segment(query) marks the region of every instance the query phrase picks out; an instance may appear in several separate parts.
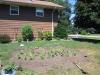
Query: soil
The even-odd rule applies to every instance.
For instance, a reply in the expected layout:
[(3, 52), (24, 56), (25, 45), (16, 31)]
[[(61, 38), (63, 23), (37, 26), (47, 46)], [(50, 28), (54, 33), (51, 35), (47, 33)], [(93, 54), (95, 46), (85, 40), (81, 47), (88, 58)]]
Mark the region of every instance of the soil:
[[(10, 60), (15, 63), (15, 64), (20, 65), (24, 68), (29, 70), (33, 70), (33, 71), (41, 73), (45, 72), (50, 69), (57, 68), (61, 67), (65, 69), (69, 69), (74, 67), (78, 68), (74, 65), (76, 64), (72, 64), (75, 63), (81, 67), (81, 68), (85, 70), (84, 66), (88, 63), (92, 62), (89, 57), (88, 55), (83, 52), (80, 52), (78, 55), (70, 57), (61, 56), (57, 56), (53, 58), (49, 58), (42, 60), (41, 59), (37, 57), (33, 60), (26, 60), (18, 59), (16, 56), (16, 52), (14, 52)], [(36, 50), (34, 51), (38, 53), (39, 50), (38, 49), (34, 49)]]

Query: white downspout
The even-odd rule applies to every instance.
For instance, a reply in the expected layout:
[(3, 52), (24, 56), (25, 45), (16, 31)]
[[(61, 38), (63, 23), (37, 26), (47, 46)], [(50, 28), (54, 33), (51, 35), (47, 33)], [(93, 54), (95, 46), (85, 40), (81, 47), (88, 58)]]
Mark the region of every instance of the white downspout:
[(52, 12), (52, 38), (54, 35), (54, 9)]

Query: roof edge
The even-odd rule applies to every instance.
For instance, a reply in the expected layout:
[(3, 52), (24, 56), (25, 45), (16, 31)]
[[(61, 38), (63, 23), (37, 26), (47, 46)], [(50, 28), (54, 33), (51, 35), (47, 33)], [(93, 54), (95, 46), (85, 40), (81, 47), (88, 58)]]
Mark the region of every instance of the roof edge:
[[(39, 1), (27, 2), (21, 2), (17, 1), (19, 2), (15, 1), (11, 1), (3, 0), (1, 2), (0, 0), (0, 4), (14, 4), (23, 6), (36, 7), (48, 8), (57, 9), (64, 9), (64, 6), (62, 6), (58, 4), (52, 2), (44, 1)], [(48, 4), (43, 3), (45, 2), (48, 3)], [(49, 4), (50, 2), (52, 5)], [(38, 2), (39, 2), (39, 3), (38, 4)]]

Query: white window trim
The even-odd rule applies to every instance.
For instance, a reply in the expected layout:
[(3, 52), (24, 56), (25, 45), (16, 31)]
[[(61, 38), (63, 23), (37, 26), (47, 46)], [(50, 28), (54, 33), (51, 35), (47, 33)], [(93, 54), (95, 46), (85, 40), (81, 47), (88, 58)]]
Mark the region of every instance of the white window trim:
[[(36, 16), (39, 17), (44, 17), (44, 9), (42, 8), (36, 8)], [(43, 16), (41, 16), (37, 14), (37, 10), (43, 10)]]
[[(19, 6), (16, 5), (10, 5), (10, 15), (19, 15), (19, 11)], [(11, 9), (12, 6), (14, 6), (18, 7), (18, 11), (17, 9), (18, 13), (18, 14), (12, 14), (11, 11), (16, 9)]]

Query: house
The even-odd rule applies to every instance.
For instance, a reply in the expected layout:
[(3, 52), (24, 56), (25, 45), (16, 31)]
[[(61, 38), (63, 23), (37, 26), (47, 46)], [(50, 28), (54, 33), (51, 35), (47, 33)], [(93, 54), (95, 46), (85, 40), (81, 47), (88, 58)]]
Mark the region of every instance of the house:
[(37, 37), (37, 32), (41, 30), (44, 31), (50, 31), (52, 32), (52, 36), (53, 36), (54, 28), (57, 24), (58, 18), (58, 11), (56, 10), (63, 9), (63, 6), (50, 2), (38, 0), (0, 0), (0, 34), (6, 34), (10, 36), (12, 40), (13, 39), (14, 39), (21, 34), (21, 26), (25, 24), (29, 24), (33, 26), (32, 27), (34, 31), (34, 36)]

